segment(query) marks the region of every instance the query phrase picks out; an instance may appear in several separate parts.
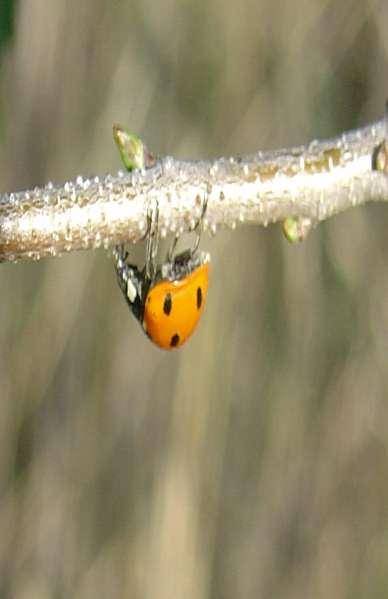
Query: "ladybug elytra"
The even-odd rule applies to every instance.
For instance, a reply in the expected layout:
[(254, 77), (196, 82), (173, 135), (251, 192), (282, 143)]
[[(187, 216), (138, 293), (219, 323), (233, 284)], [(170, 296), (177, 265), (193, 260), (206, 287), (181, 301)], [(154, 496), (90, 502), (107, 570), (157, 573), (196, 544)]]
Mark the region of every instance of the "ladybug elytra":
[(141, 271), (136, 267), (126, 263), (127, 254), (125, 250), (116, 260), (116, 270), (120, 287), (131, 310), (147, 335), (159, 348), (169, 350), (179, 347), (187, 341), (194, 331), (202, 314), (207, 296), (209, 271), (209, 255), (202, 252), (196, 252), (193, 256), (189, 250), (177, 255), (173, 260), (162, 265), (158, 268), (153, 280), (149, 279), (145, 268)]

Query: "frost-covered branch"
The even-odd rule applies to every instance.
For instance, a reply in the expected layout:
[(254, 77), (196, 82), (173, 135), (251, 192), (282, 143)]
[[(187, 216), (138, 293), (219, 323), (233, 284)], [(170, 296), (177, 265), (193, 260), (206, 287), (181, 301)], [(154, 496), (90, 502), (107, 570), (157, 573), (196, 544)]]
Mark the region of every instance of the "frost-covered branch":
[(151, 168), (93, 178), (78, 177), (76, 181), (57, 186), (50, 184), (43, 188), (3, 195), (0, 199), (0, 262), (21, 259), (36, 259), (75, 250), (102, 247), (108, 248), (119, 243), (139, 241), (147, 232), (147, 214), (157, 202), (159, 209), (159, 230), (162, 236), (192, 230), (201, 214), (203, 200), (207, 195), (207, 209), (203, 228), (213, 233), (221, 226), (233, 227), (243, 223), (262, 225), (279, 221), (283, 222), (287, 236), (292, 240), (305, 235), (306, 231), (319, 222), (348, 208), (370, 201), (388, 201), (388, 192), (386, 130), (386, 118), (364, 128), (345, 133), (331, 140), (314, 141), (307, 145), (287, 150), (260, 152), (239, 158), (222, 158), (211, 161), (180, 161), (169, 157), (159, 158)]

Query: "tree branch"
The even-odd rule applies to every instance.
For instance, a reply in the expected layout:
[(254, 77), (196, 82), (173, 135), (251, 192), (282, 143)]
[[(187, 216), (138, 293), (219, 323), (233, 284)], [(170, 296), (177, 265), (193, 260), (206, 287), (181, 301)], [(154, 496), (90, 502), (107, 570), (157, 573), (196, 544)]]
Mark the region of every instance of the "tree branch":
[(310, 228), (319, 222), (346, 209), (370, 201), (388, 201), (388, 178), (386, 134), (386, 118), (362, 129), (348, 132), (330, 140), (312, 142), (306, 146), (270, 152), (260, 152), (240, 158), (222, 158), (212, 161), (179, 161), (169, 157), (158, 159), (152, 168), (100, 178), (78, 178), (61, 186), (48, 185), (43, 188), (3, 195), (0, 199), (0, 261), (12, 261), (20, 259), (37, 259), (49, 255), (53, 256), (70, 251), (103, 247), (108, 248), (119, 243), (138, 242), (147, 232), (147, 211), (157, 202), (159, 206), (159, 229), (162, 237), (171, 233), (191, 231), (201, 214), (204, 196), (208, 198), (204, 229), (214, 233), (219, 226), (233, 227), (242, 223), (266, 225), (278, 221), (289, 224), (284, 228), (291, 241), (304, 236)]

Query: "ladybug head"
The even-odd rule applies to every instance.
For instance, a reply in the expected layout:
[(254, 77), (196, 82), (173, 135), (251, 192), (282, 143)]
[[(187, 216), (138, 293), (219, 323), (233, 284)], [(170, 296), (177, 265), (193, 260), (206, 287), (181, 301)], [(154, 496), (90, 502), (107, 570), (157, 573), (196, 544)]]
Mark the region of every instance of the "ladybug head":
[(140, 271), (135, 265), (131, 265), (124, 262), (116, 264), (116, 272), (119, 285), (128, 304), (132, 312), (137, 319), (142, 323), (144, 311), (144, 298), (146, 297), (150, 284), (150, 282), (145, 273), (145, 269)]

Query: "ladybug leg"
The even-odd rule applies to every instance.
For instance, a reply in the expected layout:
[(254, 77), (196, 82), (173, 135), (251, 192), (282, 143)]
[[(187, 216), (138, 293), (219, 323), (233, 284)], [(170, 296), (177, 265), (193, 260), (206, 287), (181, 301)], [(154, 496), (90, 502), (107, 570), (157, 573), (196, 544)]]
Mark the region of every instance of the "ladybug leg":
[(176, 234), (170, 246), (167, 256), (167, 261), (168, 263), (172, 263), (174, 256), (175, 249), (179, 239), (179, 235), (177, 234)]
[(157, 267), (156, 260), (159, 242), (159, 229), (158, 225), (159, 215), (159, 208), (157, 199), (155, 205), (151, 208), (149, 208), (147, 214), (148, 226), (147, 230), (148, 230), (146, 245), (146, 258), (145, 271), (147, 279), (151, 281), (155, 279)]
[(196, 232), (196, 236), (195, 240), (194, 245), (191, 251), (191, 257), (197, 252), (203, 230), (203, 221), (206, 213), (208, 201), (208, 194), (206, 191), (202, 204), (202, 209), (201, 214), (195, 226), (194, 231)]
[[(202, 203), (202, 209), (201, 214), (193, 230), (196, 234), (194, 245), (190, 251), (191, 258), (197, 251), (199, 246), (203, 228), (203, 220), (207, 209), (208, 197), (207, 192)], [(167, 256), (167, 262), (172, 263), (174, 258), (174, 254), (178, 240), (180, 235), (176, 234), (169, 249)]]
[(140, 271), (137, 266), (129, 263), (128, 260), (129, 254), (126, 248), (125, 244), (119, 244), (114, 247), (113, 252), (114, 264), (119, 285), (127, 301), (136, 317), (141, 321), (143, 310), (143, 299), (149, 286), (155, 278), (157, 266), (156, 261), (159, 237), (158, 226), (158, 217), (159, 215), (158, 202), (151, 208), (147, 208), (146, 254), (146, 262), (144, 270)]

